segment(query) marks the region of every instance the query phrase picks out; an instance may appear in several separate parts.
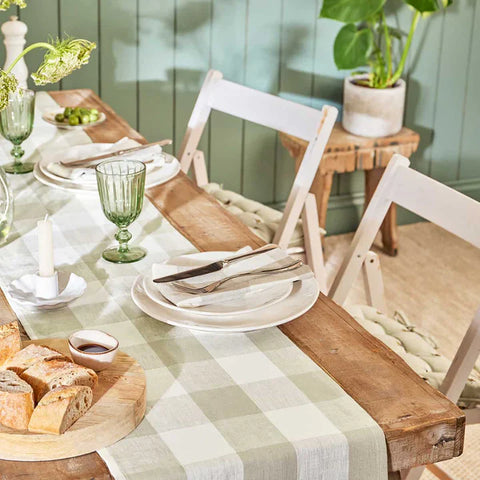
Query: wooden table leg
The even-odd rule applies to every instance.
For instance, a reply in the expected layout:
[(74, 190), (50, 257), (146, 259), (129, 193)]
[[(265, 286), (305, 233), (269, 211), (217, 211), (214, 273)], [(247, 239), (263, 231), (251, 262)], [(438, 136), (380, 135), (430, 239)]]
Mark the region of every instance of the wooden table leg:
[(315, 195), (316, 199), (318, 215), (319, 225), (320, 227), (325, 229), (328, 204), (329, 199), (331, 191), (333, 179), (333, 173), (331, 172), (322, 174), (319, 172), (317, 172), (311, 187), (310, 191)]
[[(382, 242), (384, 251), (391, 256), (396, 256), (398, 252), (397, 222), (396, 205), (392, 204), (381, 226)], [(365, 171), (365, 208), (366, 208), (372, 197), (383, 173), (386, 168), (376, 168), (374, 169)]]

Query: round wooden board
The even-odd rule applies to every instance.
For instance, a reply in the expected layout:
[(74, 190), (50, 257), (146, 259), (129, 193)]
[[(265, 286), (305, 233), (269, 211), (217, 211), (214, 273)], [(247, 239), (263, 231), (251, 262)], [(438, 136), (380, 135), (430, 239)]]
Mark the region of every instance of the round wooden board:
[[(116, 442), (134, 430), (144, 417), (146, 405), (146, 380), (144, 370), (131, 356), (119, 351), (112, 365), (107, 369), (98, 373), (99, 381), (93, 393), (93, 405), (68, 431), (61, 435), (37, 434), (16, 431), (0, 426), (0, 460), (33, 461), (52, 460), (73, 457), (93, 452)], [(70, 357), (66, 339), (44, 339), (24, 342), (24, 346), (30, 343), (46, 345), (55, 349)]]

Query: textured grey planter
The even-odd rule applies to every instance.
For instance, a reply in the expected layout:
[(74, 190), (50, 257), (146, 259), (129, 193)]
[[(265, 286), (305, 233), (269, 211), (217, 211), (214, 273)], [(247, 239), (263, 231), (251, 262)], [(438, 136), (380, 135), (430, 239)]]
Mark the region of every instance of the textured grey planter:
[(402, 127), (405, 101), (405, 92), (406, 86), (404, 80), (400, 79), (394, 88), (376, 89), (356, 85), (351, 81), (353, 77), (347, 77), (344, 82), (343, 118), (342, 123), (345, 130), (356, 135), (370, 137), (380, 137), (392, 135), (398, 133)]

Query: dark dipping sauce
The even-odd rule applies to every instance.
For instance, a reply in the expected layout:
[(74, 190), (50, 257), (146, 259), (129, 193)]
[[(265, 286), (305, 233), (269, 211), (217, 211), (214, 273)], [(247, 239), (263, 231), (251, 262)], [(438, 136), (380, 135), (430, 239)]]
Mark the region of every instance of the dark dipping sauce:
[(85, 345), (78, 346), (77, 349), (86, 353), (103, 353), (108, 351), (111, 349), (104, 346), (97, 344), (83, 344)]

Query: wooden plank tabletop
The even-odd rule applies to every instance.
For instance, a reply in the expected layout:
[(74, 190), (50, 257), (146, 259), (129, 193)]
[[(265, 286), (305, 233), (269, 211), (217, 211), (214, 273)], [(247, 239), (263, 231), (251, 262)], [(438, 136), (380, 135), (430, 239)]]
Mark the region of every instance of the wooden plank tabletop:
[[(461, 454), (464, 440), (465, 417), (462, 411), (413, 372), (404, 361), (356, 323), (346, 311), (325, 296), (321, 295), (312, 309), (301, 317), (280, 327), (281, 331), (322, 368), (375, 419), (385, 433), (390, 471), (394, 472), (415, 466), (445, 460)], [(264, 243), (195, 184), (185, 175), (181, 173), (170, 181), (147, 191), (147, 196), (163, 215), (200, 250), (234, 250), (246, 245), (259, 246)], [(1, 478), (6, 480), (25, 478), (35, 469), (35, 480), (57, 478), (60, 470), (64, 479), (85, 478), (111, 478), (98, 454), (94, 453), (79, 458), (52, 462), (0, 462)], [(115, 141), (126, 135), (141, 142), (146, 141), (90, 90), (49, 92), (60, 105), (95, 107), (107, 113), (107, 122), (86, 131), (94, 142)], [(0, 324), (9, 321), (14, 315), (2, 294), (0, 298)]]

